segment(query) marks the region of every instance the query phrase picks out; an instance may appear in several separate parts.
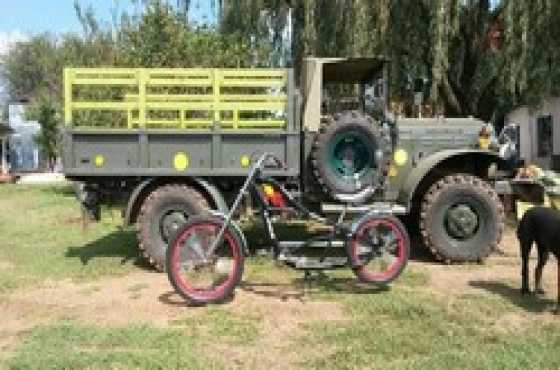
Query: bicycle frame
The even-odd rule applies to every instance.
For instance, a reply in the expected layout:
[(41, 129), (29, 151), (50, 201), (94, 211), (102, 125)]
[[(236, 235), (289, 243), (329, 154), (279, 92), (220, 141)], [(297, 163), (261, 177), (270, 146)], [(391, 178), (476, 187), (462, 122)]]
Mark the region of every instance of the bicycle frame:
[[(240, 206), (244, 196), (250, 196), (258, 202), (261, 208), (261, 216), (267, 233), (268, 239), (272, 246), (275, 260), (279, 258), (281, 249), (318, 246), (319, 247), (344, 247), (352, 269), (361, 265), (353, 260), (346, 249), (346, 243), (364, 221), (373, 216), (377, 217), (392, 215), (392, 210), (383, 208), (373, 208), (353, 222), (348, 224), (343, 222), (347, 211), (342, 211), (335, 222), (312, 212), (292, 197), (282, 184), (272, 177), (263, 177), (262, 174), (265, 161), (271, 158), (278, 163), (280, 162), (273, 154), (264, 153), (251, 168), (246, 179), (237, 196), (229, 212), (225, 215), (220, 215), (224, 222), (217, 236), (206, 255), (210, 257), (221, 242), (226, 229), (233, 223), (233, 216)], [(300, 217), (313, 220), (332, 228), (328, 234), (302, 241), (281, 241), (277, 238), (271, 217), (274, 212), (288, 212), (296, 214)], [(272, 207), (267, 200), (260, 185), (272, 185), (275, 191), (279, 191), (287, 204), (283, 207)], [(320, 262), (315, 268), (326, 268)], [(336, 263), (336, 266), (343, 267), (343, 264)], [(334, 240), (338, 236), (338, 240)]]
[[(232, 221), (233, 216), (240, 206), (244, 196), (251, 195), (259, 202), (262, 209), (261, 214), (268, 234), (269, 240), (273, 246), (276, 257), (279, 250), (279, 242), (277, 238), (272, 224), (271, 215), (273, 211), (283, 212), (295, 212), (300, 214), (305, 217), (333, 227), (333, 235), (342, 225), (339, 223), (333, 224), (327, 219), (312, 212), (294, 199), (284, 187), (283, 185), (273, 178), (269, 177), (262, 177), (262, 172), (266, 159), (273, 159), (278, 163), (279, 161), (273, 154), (269, 153), (264, 153), (251, 168), (246, 179), (234, 201), (230, 211), (225, 215), (223, 224), (207, 255), (212, 255), (222, 239), (225, 231)], [(288, 205), (287, 207), (277, 208), (271, 207), (262, 192), (258, 185), (271, 184), (273, 188), (281, 193)]]

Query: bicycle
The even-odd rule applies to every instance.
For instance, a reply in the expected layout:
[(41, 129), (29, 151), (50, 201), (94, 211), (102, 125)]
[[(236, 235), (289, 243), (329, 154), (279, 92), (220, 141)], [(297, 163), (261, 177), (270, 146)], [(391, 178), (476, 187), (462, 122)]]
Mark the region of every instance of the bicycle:
[[(350, 267), (361, 282), (382, 285), (387, 285), (396, 279), (405, 268), (409, 257), (410, 241), (406, 228), (387, 208), (374, 206), (352, 223), (344, 223), (346, 212), (342, 211), (336, 222), (312, 212), (299, 202), (276, 180), (263, 174), (264, 169), (283, 166), (282, 161), (270, 153), (264, 153), (254, 162), (228, 214), (213, 212), (207, 215), (192, 216), (170, 241), (167, 249), (166, 268), (169, 280), (176, 292), (192, 305), (197, 305), (220, 302), (231, 296), (242, 277), (245, 257), (250, 254), (244, 233), (233, 219), (245, 196), (251, 196), (260, 206), (260, 213), (272, 247), (274, 258), (293, 267), (307, 271), (315, 269), (323, 270), (344, 267)], [(277, 238), (272, 219), (275, 214), (295, 214), (300, 219), (314, 220), (326, 226), (327, 234), (301, 241), (281, 241)], [(342, 257), (328, 257), (326, 252), (311, 263), (307, 259), (296, 256), (295, 252), (307, 249), (319, 248), (325, 251), (335, 248), (343, 248)]]

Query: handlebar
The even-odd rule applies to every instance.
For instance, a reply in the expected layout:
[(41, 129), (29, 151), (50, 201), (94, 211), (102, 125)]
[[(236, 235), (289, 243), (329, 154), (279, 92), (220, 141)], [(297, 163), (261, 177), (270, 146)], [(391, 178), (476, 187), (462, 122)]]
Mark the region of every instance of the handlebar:
[[(263, 169), (263, 168), (288, 170), (288, 168), (284, 161), (283, 161), (274, 154), (266, 152), (257, 157), (254, 161), (253, 169)], [(260, 153), (254, 153), (252, 156), (253, 158)], [(266, 162), (268, 160), (272, 161), (272, 165)]]

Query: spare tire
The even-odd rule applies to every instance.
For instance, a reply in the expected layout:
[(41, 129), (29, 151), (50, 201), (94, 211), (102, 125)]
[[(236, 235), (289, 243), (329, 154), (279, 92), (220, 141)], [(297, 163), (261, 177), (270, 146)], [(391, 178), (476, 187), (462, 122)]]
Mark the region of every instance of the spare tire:
[(338, 201), (357, 204), (365, 202), (384, 184), (390, 160), (391, 147), (390, 142), (384, 133), (371, 117), (366, 116), (359, 112), (354, 111), (341, 113), (327, 119), (321, 124), (319, 132), (315, 139), (311, 155), (313, 168), (316, 179), (328, 195)]

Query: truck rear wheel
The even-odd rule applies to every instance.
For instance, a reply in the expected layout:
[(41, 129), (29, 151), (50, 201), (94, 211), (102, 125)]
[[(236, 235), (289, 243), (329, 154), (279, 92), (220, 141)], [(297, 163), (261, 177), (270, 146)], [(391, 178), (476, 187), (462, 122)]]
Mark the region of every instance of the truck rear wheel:
[(138, 219), (138, 232), (139, 246), (144, 255), (155, 268), (159, 271), (163, 271), (165, 267), (166, 252), (168, 243), (174, 236), (177, 231), (186, 223), (189, 217), (203, 212), (210, 207), (204, 197), (196, 190), (186, 185), (178, 184), (170, 184), (158, 188), (149, 195), (145, 200), (142, 205)]
[(485, 181), (477, 177), (466, 174), (455, 174), (444, 178), (434, 184), (425, 195), (421, 208), (420, 227), (424, 242), (431, 250), (437, 258), (446, 262), (481, 262), (492, 252), (501, 240), (504, 224), (504, 208), (495, 190)]

